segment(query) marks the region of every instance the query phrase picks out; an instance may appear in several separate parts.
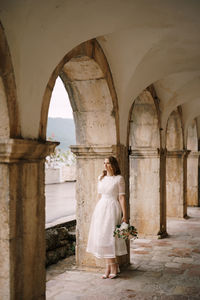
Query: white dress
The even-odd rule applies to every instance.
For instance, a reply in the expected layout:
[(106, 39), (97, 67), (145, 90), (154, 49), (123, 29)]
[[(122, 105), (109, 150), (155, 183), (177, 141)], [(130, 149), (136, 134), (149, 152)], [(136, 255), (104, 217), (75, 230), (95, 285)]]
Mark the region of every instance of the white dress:
[(97, 204), (93, 213), (89, 232), (87, 248), (86, 251), (92, 254), (98, 258), (116, 258), (114, 257), (127, 254), (127, 249), (125, 240), (119, 238), (113, 237), (113, 233), (117, 224), (121, 224), (122, 212), (120, 204), (118, 199), (120, 194), (125, 194), (125, 184), (124, 179), (120, 174), (115, 176), (105, 176), (102, 180), (98, 179), (98, 193), (101, 194), (101, 197)]

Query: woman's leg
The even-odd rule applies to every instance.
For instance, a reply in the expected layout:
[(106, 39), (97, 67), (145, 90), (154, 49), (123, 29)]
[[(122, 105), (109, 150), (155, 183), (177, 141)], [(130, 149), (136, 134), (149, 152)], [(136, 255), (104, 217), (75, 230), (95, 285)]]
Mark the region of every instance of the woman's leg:
[(118, 264), (116, 258), (107, 258), (109, 259), (105, 259), (106, 264), (106, 268), (105, 273), (102, 277), (104, 279), (108, 278), (111, 273), (112, 278), (116, 277), (118, 272)]
[(111, 267), (109, 261), (109, 259), (105, 259), (106, 265), (106, 267), (104, 275), (101, 277), (104, 279), (108, 278), (110, 273), (111, 273)]
[(112, 274), (117, 275), (118, 271), (118, 264), (116, 260), (116, 258), (111, 258), (107, 260), (109, 261), (108, 262), (110, 266), (110, 274)]

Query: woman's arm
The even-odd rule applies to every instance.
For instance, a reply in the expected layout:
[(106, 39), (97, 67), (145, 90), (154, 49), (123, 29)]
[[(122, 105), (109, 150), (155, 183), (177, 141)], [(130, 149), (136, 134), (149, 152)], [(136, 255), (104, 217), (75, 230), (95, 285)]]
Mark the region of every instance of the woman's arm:
[(122, 222), (128, 223), (127, 209), (126, 204), (126, 199), (124, 194), (120, 195), (119, 196), (119, 200), (121, 207), (123, 215), (122, 218)]

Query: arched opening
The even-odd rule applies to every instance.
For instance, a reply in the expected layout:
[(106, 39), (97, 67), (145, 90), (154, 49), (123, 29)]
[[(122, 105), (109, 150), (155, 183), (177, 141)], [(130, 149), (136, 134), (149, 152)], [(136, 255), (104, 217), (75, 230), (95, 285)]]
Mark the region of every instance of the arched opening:
[(51, 98), (48, 117), (47, 134), (47, 140), (60, 142), (51, 155), (46, 158), (45, 169), (45, 186), (46, 208), (46, 262), (46, 266), (56, 263), (61, 259), (71, 257), (66, 261), (70, 261), (72, 266), (74, 263), (75, 237), (76, 215), (75, 211), (76, 205), (75, 192), (76, 170), (75, 158), (69, 148), (71, 144), (75, 144), (75, 131), (73, 115), (69, 100), (68, 95), (60, 77), (58, 77), (55, 84)]
[(129, 141), (130, 157), (129, 155), (130, 173), (130, 222), (134, 224), (138, 230), (140, 236), (155, 236), (160, 234), (163, 220), (161, 220), (162, 216), (160, 204), (160, 156), (159, 154), (160, 144), (159, 121), (157, 108), (158, 104), (151, 94), (149, 90), (144, 90), (134, 102), (130, 113), (129, 136)]
[[(97, 41), (94, 39), (81, 44), (68, 53), (61, 61), (52, 74), (46, 88), (43, 99), (41, 114), (39, 135), (42, 140), (46, 140), (46, 131), (48, 110), (51, 94), (57, 77), (60, 76), (66, 87), (74, 114), (74, 118), (76, 126), (76, 134), (77, 144), (87, 144), (90, 140), (91, 136), (96, 142), (95, 144), (103, 144), (104, 142), (108, 142), (108, 144), (115, 144), (119, 143), (118, 116), (118, 111), (117, 98), (114, 87), (111, 73), (105, 56)], [(82, 125), (87, 126), (87, 130), (92, 129), (95, 125), (95, 135), (88, 131), (83, 134)], [(107, 132), (104, 136), (101, 131), (105, 128), (110, 128), (111, 140), (107, 138)], [(104, 118), (101, 118), (101, 113), (105, 113)], [(88, 99), (85, 93), (89, 93)]]
[[(47, 131), (47, 140), (53, 141), (57, 141), (60, 143), (56, 148), (53, 154), (48, 159), (45, 170), (46, 196), (46, 225), (49, 227), (51, 223), (60, 223), (59, 219), (67, 217), (71, 212), (71, 216), (75, 214), (75, 206), (68, 202), (68, 194), (74, 199), (72, 190), (74, 189), (73, 184), (69, 183), (75, 181), (75, 163), (73, 155), (69, 149), (70, 145), (75, 144), (75, 130), (73, 116), (68, 97), (68, 95), (60, 77), (58, 77), (53, 91), (49, 109)], [(67, 193), (67, 186), (69, 186), (69, 190)], [(52, 196), (56, 200), (53, 202)], [(67, 200), (65, 202), (63, 197)]]
[(198, 150), (198, 146), (197, 125), (196, 120), (195, 118), (189, 126), (188, 125), (187, 142), (187, 150), (189, 150), (190, 151), (188, 155), (187, 162), (187, 205), (190, 206), (198, 206), (198, 163), (199, 157)]
[(76, 132), (76, 145), (71, 146), (71, 150), (76, 154), (77, 160), (77, 171), (76, 198), (77, 202), (76, 211), (77, 222), (76, 237), (76, 260), (78, 265), (97, 266), (101, 263), (96, 259), (86, 252), (86, 247), (91, 215), (95, 206), (97, 179), (99, 175), (102, 171), (104, 158), (109, 155), (114, 155), (118, 156), (119, 143), (118, 124), (118, 113), (117, 100), (109, 67), (103, 52), (96, 40), (91, 40), (80, 45), (67, 54), (53, 73), (47, 86), (44, 96), (41, 114), (40, 133), (40, 138), (45, 139), (46, 133), (47, 116), (51, 93), (55, 82), (56, 76), (60, 76), (67, 90), (72, 108), (74, 117)]
[(166, 209), (168, 217), (183, 217), (187, 214), (186, 210), (185, 195), (184, 190), (185, 176), (184, 178), (185, 172), (184, 164), (185, 162), (185, 153), (183, 150), (183, 133), (181, 117), (181, 108), (179, 107), (171, 113), (168, 119), (166, 131), (166, 146), (167, 150), (166, 167), (166, 203), (167, 209)]

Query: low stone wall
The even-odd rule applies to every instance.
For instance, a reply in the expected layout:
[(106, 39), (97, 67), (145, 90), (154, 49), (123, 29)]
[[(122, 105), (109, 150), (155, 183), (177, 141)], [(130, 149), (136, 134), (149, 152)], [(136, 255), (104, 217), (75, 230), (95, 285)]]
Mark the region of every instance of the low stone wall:
[(75, 254), (76, 236), (75, 234), (76, 220), (72, 220), (74, 221), (65, 222), (67, 223), (57, 225), (53, 227), (46, 229), (46, 266), (57, 263), (60, 260)]
[(64, 166), (46, 167), (45, 170), (45, 184), (49, 184), (60, 183), (67, 181), (76, 181), (76, 166), (74, 165), (70, 166)]
[(66, 166), (62, 167), (62, 173), (61, 177), (63, 181), (76, 181), (76, 165), (71, 165), (73, 166)]
[(61, 181), (61, 172), (60, 167), (56, 167), (52, 168), (45, 168), (45, 184), (49, 184), (60, 183)]

